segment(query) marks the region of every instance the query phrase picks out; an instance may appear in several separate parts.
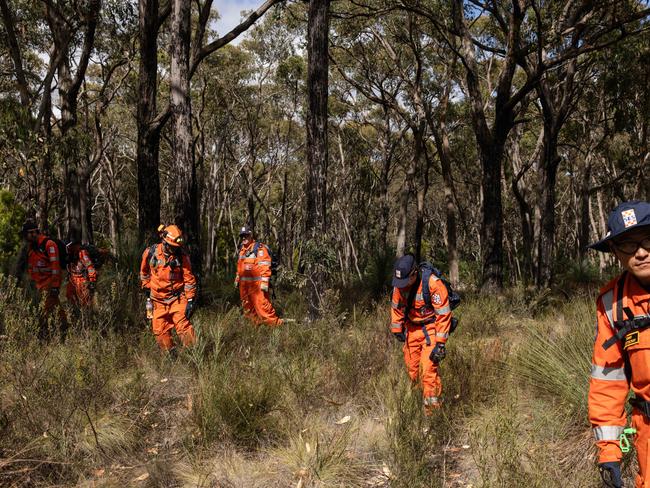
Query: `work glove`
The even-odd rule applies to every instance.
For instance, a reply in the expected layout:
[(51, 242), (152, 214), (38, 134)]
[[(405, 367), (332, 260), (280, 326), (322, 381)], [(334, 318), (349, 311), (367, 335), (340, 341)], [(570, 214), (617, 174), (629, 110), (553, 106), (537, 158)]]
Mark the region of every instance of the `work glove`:
[(94, 294), (94, 293), (96, 290), (96, 286), (95, 282), (88, 282), (87, 287), (87, 288), (90, 293), (90, 294)]
[(260, 287), (262, 292), (268, 292), (269, 290), (269, 284), (266, 282), (262, 282)]
[(406, 338), (406, 336), (404, 332), (393, 332), (394, 337), (400, 342), (405, 342)]
[(599, 470), (603, 481), (606, 487), (611, 488), (622, 488), (623, 486), (621, 471), (621, 467), (620, 462), (607, 462), (599, 464)]
[(189, 320), (194, 310), (194, 304), (193, 299), (189, 299), (186, 306), (185, 313), (185, 317)]
[(59, 295), (59, 288), (54, 288), (54, 287), (49, 289), (49, 295), (54, 297), (58, 297)]
[(445, 358), (446, 352), (445, 343), (438, 342), (433, 349), (430, 354), (429, 359), (435, 364), (437, 364)]

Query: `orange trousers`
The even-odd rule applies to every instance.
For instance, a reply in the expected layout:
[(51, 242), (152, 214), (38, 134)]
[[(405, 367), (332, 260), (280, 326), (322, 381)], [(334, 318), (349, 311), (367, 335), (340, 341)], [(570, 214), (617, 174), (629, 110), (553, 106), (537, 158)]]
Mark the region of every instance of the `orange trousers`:
[(244, 313), (244, 315), (256, 325), (263, 324), (271, 326), (278, 326), (284, 322), (277, 315), (269, 298), (269, 292), (263, 292), (260, 288), (260, 282), (256, 281), (241, 281), (239, 284), (240, 296)]
[(51, 295), (48, 289), (38, 290), (43, 304), (39, 314), (39, 339), (43, 340), (50, 337), (48, 322), (55, 312), (58, 312), (61, 339), (64, 340), (66, 336), (68, 327), (67, 316), (62, 306), (58, 295)]
[(407, 338), (403, 346), (404, 359), (410, 379), (415, 383), (421, 382), (423, 393), (423, 399), (425, 410), (429, 414), (432, 409), (441, 407), (442, 382), (438, 370), (438, 365), (434, 364), (428, 357), (435, 346), (435, 332), (429, 332), (430, 340), (430, 344), (427, 346), (425, 335), (422, 327), (409, 323), (407, 327)]
[(164, 351), (168, 351), (174, 348), (173, 339), (170, 331), (175, 328), (176, 332), (184, 346), (189, 346), (195, 343), (196, 339), (195, 333), (191, 323), (185, 316), (185, 311), (187, 304), (187, 300), (185, 296), (181, 296), (169, 304), (153, 301), (154, 308), (153, 312), (152, 327), (155, 338), (160, 348)]
[(90, 306), (92, 302), (92, 296), (88, 289), (88, 285), (89, 281), (83, 276), (74, 275), (70, 273), (68, 279), (68, 283), (66, 289), (66, 296), (69, 302), (77, 306)]
[(635, 408), (632, 410), (632, 425), (637, 431), (634, 442), (639, 468), (639, 472), (636, 477), (635, 482), (635, 488), (650, 488), (650, 474), (648, 471), (650, 468), (650, 420)]

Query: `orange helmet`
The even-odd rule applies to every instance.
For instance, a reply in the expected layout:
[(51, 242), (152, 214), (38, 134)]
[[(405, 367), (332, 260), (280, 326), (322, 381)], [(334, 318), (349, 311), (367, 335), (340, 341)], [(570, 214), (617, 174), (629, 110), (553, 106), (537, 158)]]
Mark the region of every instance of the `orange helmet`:
[(165, 227), (160, 233), (163, 241), (172, 246), (176, 247), (180, 247), (184, 242), (182, 232), (176, 225), (170, 225)]

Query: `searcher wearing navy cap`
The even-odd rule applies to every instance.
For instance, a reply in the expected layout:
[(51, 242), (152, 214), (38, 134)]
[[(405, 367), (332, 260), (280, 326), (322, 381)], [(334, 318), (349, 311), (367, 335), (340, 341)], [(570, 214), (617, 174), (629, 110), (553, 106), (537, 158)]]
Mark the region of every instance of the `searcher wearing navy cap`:
[(410, 275), (413, 270), (416, 266), (415, 257), (411, 254), (406, 254), (396, 260), (394, 267), (392, 287), (403, 288), (409, 285)]
[(590, 245), (589, 248), (602, 252), (611, 252), (609, 243), (614, 239), (626, 233), (636, 229), (650, 225), (650, 202), (642, 201), (628, 201), (620, 204), (613, 210), (609, 213), (607, 224), (607, 233), (605, 237), (597, 242)]

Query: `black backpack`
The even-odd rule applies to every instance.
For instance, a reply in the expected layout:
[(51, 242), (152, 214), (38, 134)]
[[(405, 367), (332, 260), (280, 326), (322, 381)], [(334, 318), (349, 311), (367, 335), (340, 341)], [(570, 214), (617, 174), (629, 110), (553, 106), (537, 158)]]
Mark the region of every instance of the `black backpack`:
[(427, 306), (431, 306), (431, 296), (429, 288), (429, 281), (432, 274), (433, 274), (443, 282), (448, 293), (449, 301), (451, 310), (453, 310), (459, 306), (461, 302), (461, 298), (459, 294), (453, 290), (450, 282), (443, 276), (442, 272), (429, 263), (428, 262), (424, 262), (419, 265), (421, 276), (423, 287), (422, 285), (423, 297)]
[[(429, 281), (432, 274), (434, 275), (442, 281), (447, 291), (449, 301), (450, 309), (453, 310), (459, 306), (461, 302), (461, 298), (459, 294), (454, 291), (450, 283), (443, 275), (441, 271), (436, 268), (429, 262), (422, 262), (419, 266), (420, 275), (422, 284), (422, 293), (424, 302), (427, 307), (432, 307), (431, 294), (429, 287)], [(450, 334), (454, 332), (458, 324), (458, 320), (452, 317), (450, 328)], [(417, 289), (417, 284), (413, 286)]]
[(99, 248), (92, 244), (84, 244), (80, 248), (87, 251), (95, 269), (99, 270), (105, 263), (107, 261), (108, 253), (107, 251)]
[(47, 242), (51, 241), (55, 243), (58, 249), (59, 261), (61, 269), (65, 270), (69, 262), (67, 253), (67, 249), (65, 243), (59, 239), (52, 237), (46, 237), (38, 247), (38, 251), (43, 254), (48, 255), (46, 247), (47, 247)]
[(279, 265), (279, 260), (277, 256), (270, 248), (270, 247), (265, 244), (259, 243), (261, 242), (256, 242), (253, 248), (252, 253), (256, 256), (261, 245), (266, 249), (268, 253), (271, 258), (271, 270), (272, 276), (276, 276), (278, 271)]

